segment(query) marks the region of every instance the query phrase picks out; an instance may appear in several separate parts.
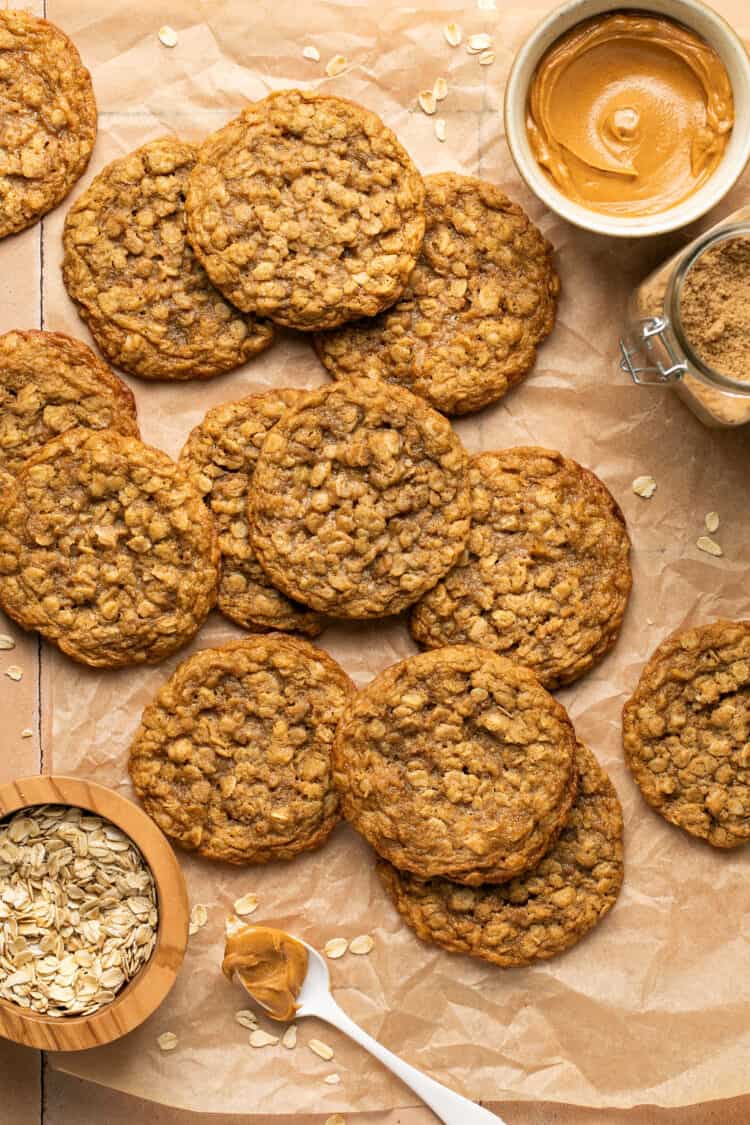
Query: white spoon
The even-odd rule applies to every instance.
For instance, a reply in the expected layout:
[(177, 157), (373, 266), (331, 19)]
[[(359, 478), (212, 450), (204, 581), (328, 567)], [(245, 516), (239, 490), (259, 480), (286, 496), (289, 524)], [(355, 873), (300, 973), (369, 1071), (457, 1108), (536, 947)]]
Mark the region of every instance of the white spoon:
[(306, 948), (309, 956), (307, 973), (298, 997), (297, 1017), (315, 1016), (334, 1026), (366, 1049), (416, 1093), (446, 1125), (507, 1125), (499, 1117), (427, 1076), (384, 1047), (379, 1042), (364, 1031), (338, 1006), (331, 993), (328, 967), (324, 959), (316, 949), (297, 938)]

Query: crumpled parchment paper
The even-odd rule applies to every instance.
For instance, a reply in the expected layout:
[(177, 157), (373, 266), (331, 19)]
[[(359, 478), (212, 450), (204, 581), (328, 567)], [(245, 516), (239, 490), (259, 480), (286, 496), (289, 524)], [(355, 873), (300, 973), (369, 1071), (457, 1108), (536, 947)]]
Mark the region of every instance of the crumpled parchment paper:
[[(220, 974), (225, 917), (236, 897), (253, 890), (261, 903), (252, 920), (285, 927), (320, 947), (332, 936), (372, 933), (374, 952), (330, 963), (336, 998), (358, 1022), (405, 1058), (471, 1097), (484, 1100), (543, 1099), (597, 1107), (678, 1106), (750, 1092), (747, 967), (750, 890), (748, 850), (720, 853), (689, 839), (648, 810), (623, 765), (619, 713), (645, 659), (667, 632), (691, 622), (750, 614), (747, 496), (750, 433), (706, 431), (670, 391), (633, 388), (616, 367), (617, 344), (626, 296), (637, 281), (698, 229), (647, 242), (607, 240), (575, 230), (542, 209), (515, 173), (503, 136), (501, 109), (505, 77), (516, 48), (551, 4), (542, 0), (488, 10), (431, 0), (429, 6), (320, 0), (294, 4), (232, 0), (47, 0), (47, 15), (73, 37), (93, 75), (100, 111), (100, 136), (81, 190), (107, 161), (169, 130), (196, 140), (223, 124), (249, 100), (290, 85), (316, 86), (363, 102), (392, 126), (424, 172), (452, 169), (492, 179), (525, 206), (557, 248), (563, 293), (556, 327), (529, 380), (499, 404), (456, 424), (470, 452), (528, 443), (557, 448), (598, 472), (622, 505), (633, 537), (634, 592), (618, 646), (585, 679), (560, 694), (579, 731), (610, 771), (626, 811), (626, 881), (612, 914), (573, 951), (535, 968), (505, 971), (424, 945), (399, 920), (374, 876), (372, 854), (350, 828), (341, 825), (325, 848), (287, 864), (241, 870), (182, 856), (192, 902), (208, 906), (209, 924), (192, 938), (182, 974), (167, 1002), (141, 1029), (108, 1048), (50, 1058), (54, 1067), (143, 1098), (194, 1110), (243, 1113), (247, 1120), (270, 1121), (278, 1114), (331, 1114), (414, 1105), (414, 1097), (352, 1043), (312, 1020), (300, 1025), (298, 1049), (252, 1049), (233, 1015), (246, 1001)], [(143, 709), (186, 652), (160, 666), (109, 673), (87, 671), (42, 645), (40, 680), (45, 770), (85, 776), (130, 794), (126, 751)], [(160, 386), (133, 380), (144, 438), (174, 455), (209, 406), (267, 386), (315, 386), (327, 378), (304, 337), (283, 334), (274, 348), (236, 373), (204, 382)], [(402, 621), (328, 628), (320, 641), (360, 684), (415, 649)], [(60, 268), (64, 205), (45, 220), (43, 280), (44, 326), (89, 338), (62, 286)], [(447, 20), (493, 35), (496, 60), (490, 67), (444, 40)], [(436, 140), (433, 120), (416, 108), (416, 95), (446, 75), (450, 93), (437, 112), (447, 121), (447, 141)], [(721, 514), (722, 559), (702, 555), (694, 545), (710, 509)], [(239, 631), (214, 614), (188, 651), (228, 640)], [(749, 38), (750, 12), (743, 0), (715, 0), (715, 6)], [(748, 175), (703, 226), (750, 199)], [(631, 493), (632, 478), (649, 473), (659, 482), (654, 498), (646, 502)], [(332, 1044), (335, 1059), (325, 1064), (304, 1045), (312, 1035)], [(324, 65), (335, 54), (346, 55), (351, 67), (336, 79), (326, 79)], [(178, 30), (178, 47), (166, 50), (156, 36), (162, 23)], [(169, 1054), (159, 1053), (156, 1036), (176, 1032), (180, 1046)], [(320, 64), (302, 57), (307, 44), (319, 48)], [(333, 1071), (343, 1079), (336, 1087), (322, 1082)]]

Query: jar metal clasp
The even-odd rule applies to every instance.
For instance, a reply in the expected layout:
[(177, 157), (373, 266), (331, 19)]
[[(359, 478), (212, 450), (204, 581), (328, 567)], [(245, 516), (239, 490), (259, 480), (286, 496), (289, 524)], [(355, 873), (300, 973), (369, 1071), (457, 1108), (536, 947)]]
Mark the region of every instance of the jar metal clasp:
[[(688, 364), (678, 358), (669, 339), (665, 334), (669, 324), (668, 318), (659, 316), (642, 319), (637, 325), (637, 346), (631, 346), (630, 341), (620, 338), (620, 347), (622, 355), (620, 366), (623, 371), (629, 373), (634, 382), (640, 385), (655, 385), (676, 382), (688, 372)], [(657, 340), (663, 348), (669, 361), (667, 366), (654, 355), (654, 344)], [(644, 366), (637, 366), (637, 351), (642, 348), (653, 362)]]

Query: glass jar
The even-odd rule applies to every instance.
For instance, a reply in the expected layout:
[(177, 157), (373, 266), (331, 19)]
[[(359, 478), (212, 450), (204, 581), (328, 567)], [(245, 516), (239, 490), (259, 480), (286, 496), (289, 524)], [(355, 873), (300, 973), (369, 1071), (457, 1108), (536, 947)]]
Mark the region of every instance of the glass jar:
[(748, 340), (748, 363), (746, 376), (739, 378), (719, 372), (706, 361), (686, 337), (681, 314), (681, 306), (684, 282), (690, 270), (702, 255), (722, 241), (735, 238), (747, 238), (750, 244), (750, 205), (736, 212), (699, 237), (651, 273), (632, 294), (628, 304), (626, 328), (620, 340), (621, 366), (640, 385), (671, 385), (704, 424), (714, 427), (736, 427), (750, 422), (750, 336)]

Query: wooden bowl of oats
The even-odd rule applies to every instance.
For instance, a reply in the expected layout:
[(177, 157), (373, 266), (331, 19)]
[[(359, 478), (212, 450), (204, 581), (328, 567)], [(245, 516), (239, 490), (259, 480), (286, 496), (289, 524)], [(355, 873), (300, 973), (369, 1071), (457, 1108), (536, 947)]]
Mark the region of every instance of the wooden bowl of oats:
[(0, 1036), (21, 1044), (45, 1050), (80, 1050), (108, 1043), (133, 1030), (157, 1009), (175, 983), (187, 947), (189, 910), (185, 880), (170, 844), (150, 818), (137, 806), (110, 789), (74, 778), (39, 776), (0, 786)]

